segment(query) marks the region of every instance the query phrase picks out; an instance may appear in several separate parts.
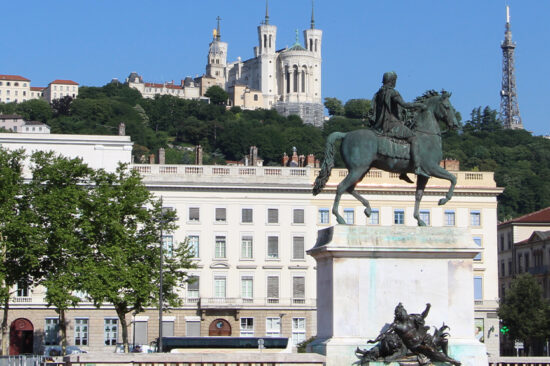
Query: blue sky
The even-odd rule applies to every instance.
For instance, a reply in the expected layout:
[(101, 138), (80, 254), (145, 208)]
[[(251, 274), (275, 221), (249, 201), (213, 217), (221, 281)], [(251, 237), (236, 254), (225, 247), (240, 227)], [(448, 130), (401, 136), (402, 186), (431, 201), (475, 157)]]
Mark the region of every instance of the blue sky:
[[(429, 89), (446, 89), (453, 93), (451, 101), (466, 121), (473, 107), (486, 106), (499, 110), (502, 63), (500, 44), (504, 37), (505, 5), (510, 5), (513, 40), (517, 42), (516, 55), (516, 76), (519, 106), (524, 126), (536, 135), (550, 134), (548, 113), (550, 78), (548, 63), (550, 50), (550, 23), (546, 19), (550, 11), (550, 1), (478, 0), (445, 1), (441, 0), (315, 0), (315, 26), (323, 31), (323, 97), (336, 97), (344, 101), (353, 98), (371, 98), (380, 85), (382, 74), (392, 69), (399, 75), (397, 88), (407, 101)], [(257, 41), (257, 26), (265, 16), (265, 0), (180, 0), (176, 1), (114, 0), (75, 0), (33, 1), (4, 1), (2, 5), (4, 35), (0, 40), (0, 74), (19, 74), (30, 79), (33, 86), (43, 86), (55, 79), (71, 79), (87, 86), (101, 86), (115, 77), (123, 80), (132, 70), (140, 73), (146, 81), (163, 82), (201, 74), (205, 72), (206, 55), (218, 14), (221, 18), (221, 39), (229, 43), (229, 61), (251, 58)], [(295, 30), (309, 27), (311, 12), (311, 0), (269, 0), (270, 22), (278, 27), (277, 48), (291, 46), (295, 40)]]

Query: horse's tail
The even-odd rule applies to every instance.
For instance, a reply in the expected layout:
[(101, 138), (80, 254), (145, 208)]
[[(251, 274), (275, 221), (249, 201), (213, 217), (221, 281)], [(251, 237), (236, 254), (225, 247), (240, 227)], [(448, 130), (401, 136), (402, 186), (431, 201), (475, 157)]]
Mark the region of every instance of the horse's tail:
[(325, 154), (323, 162), (319, 174), (315, 180), (313, 190), (313, 195), (316, 195), (320, 193), (326, 184), (330, 176), (332, 168), (334, 167), (334, 147), (336, 141), (345, 137), (347, 133), (337, 132), (332, 132), (328, 137), (326, 143)]

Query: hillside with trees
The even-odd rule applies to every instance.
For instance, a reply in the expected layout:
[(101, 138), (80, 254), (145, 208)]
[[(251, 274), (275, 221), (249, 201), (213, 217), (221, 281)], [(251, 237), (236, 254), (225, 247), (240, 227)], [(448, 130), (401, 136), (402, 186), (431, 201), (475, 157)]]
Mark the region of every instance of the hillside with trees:
[[(200, 144), (205, 152), (204, 164), (218, 164), (241, 160), (249, 151), (250, 146), (256, 145), (265, 165), (280, 165), (284, 153), (290, 154), (294, 146), (301, 155), (313, 154), (322, 160), (326, 136), (335, 131), (348, 131), (368, 127), (367, 116), (371, 108), (370, 99), (351, 99), (344, 103), (337, 98), (325, 97), (325, 106), (330, 116), (322, 128), (304, 125), (298, 116), (283, 117), (273, 110), (242, 110), (238, 107), (227, 108), (222, 101), (228, 96), (221, 90), (208, 90), (212, 103), (193, 100), (185, 100), (166, 95), (144, 100), (139, 92), (119, 83), (110, 83), (102, 87), (81, 87), (77, 98), (73, 100), (69, 97), (55, 101), (51, 105), (38, 99), (16, 104), (0, 104), (0, 114), (20, 114), (27, 120), (34, 120), (48, 123), (52, 133), (83, 134), (117, 134), (119, 123), (124, 122), (134, 144), (133, 154), (137, 161), (157, 152), (160, 147), (166, 148), (166, 164), (190, 164), (194, 162), (193, 147)], [(525, 130), (504, 130), (495, 110), (488, 107), (475, 107), (467, 121), (461, 121), (461, 129), (444, 134), (443, 145), (444, 157), (460, 160), (461, 170), (494, 171), (497, 185), (506, 189), (499, 199), (499, 220), (507, 219), (550, 206), (550, 185), (544, 183), (550, 179), (550, 140), (532, 135)], [(343, 167), (342, 159), (336, 158), (337, 166)]]

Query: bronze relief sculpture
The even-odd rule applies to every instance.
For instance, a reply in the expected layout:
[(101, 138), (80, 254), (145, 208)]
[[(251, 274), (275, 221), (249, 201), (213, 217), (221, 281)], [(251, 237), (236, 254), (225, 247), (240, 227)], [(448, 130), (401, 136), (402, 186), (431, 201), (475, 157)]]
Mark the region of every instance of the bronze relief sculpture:
[(433, 334), (428, 333), (430, 327), (425, 326), (425, 319), (430, 309), (431, 305), (427, 304), (426, 309), (420, 314), (408, 314), (403, 306), (400, 302), (395, 308), (394, 317), (394, 321), (376, 339), (367, 341), (370, 343), (379, 343), (369, 350), (361, 350), (357, 347), (356, 354), (359, 360), (356, 364), (363, 365), (368, 365), (369, 361), (381, 360), (385, 362), (400, 361), (398, 360), (408, 361), (411, 357), (416, 358), (419, 365), (428, 365), (432, 362), (448, 362), (454, 365), (462, 365), (459, 361), (455, 360), (448, 356), (448, 342), (447, 338), (449, 334), (445, 331), (450, 328), (444, 324), (438, 329), (436, 327)]

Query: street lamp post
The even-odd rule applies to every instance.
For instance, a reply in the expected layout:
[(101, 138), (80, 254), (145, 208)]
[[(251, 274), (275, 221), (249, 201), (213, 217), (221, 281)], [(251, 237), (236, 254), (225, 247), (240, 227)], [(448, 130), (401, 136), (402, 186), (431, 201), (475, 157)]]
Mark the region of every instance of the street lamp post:
[(162, 339), (163, 334), (162, 330), (163, 326), (163, 251), (164, 247), (163, 232), (163, 226), (165, 221), (164, 218), (164, 210), (162, 207), (163, 200), (161, 196), (161, 209), (160, 232), (160, 252), (159, 283), (159, 337), (157, 345), (157, 352), (161, 352), (163, 344)]

